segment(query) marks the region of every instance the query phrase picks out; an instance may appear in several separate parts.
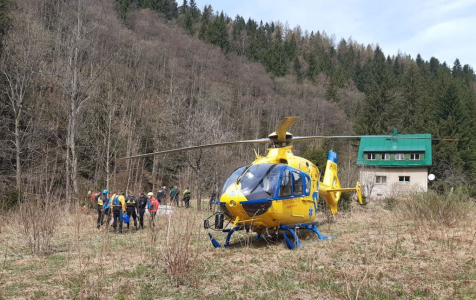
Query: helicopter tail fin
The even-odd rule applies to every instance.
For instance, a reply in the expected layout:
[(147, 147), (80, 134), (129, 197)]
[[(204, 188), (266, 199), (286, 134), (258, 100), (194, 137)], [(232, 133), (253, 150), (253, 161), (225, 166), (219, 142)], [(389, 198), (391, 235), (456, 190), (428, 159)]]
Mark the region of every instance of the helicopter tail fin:
[(356, 188), (341, 188), (340, 182), (337, 175), (337, 153), (331, 150), (329, 153), (326, 168), (323, 179), (323, 181), (319, 186), (319, 192), (324, 198), (328, 205), (330, 209), (332, 214), (336, 213), (338, 209), (337, 205), (340, 198), (342, 192), (356, 191), (360, 204), (362, 204), (361, 187), (360, 182), (357, 182)]

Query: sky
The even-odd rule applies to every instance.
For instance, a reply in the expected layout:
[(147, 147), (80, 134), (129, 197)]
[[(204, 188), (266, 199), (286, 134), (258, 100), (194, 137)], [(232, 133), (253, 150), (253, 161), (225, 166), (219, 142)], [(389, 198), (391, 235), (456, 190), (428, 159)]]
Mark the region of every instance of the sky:
[(436, 57), (441, 63), (446, 62), (451, 68), (457, 57), (462, 65), (469, 64), (474, 70), (476, 66), (476, 0), (391, 0), (262, 0), (196, 0), (197, 6), (203, 11), (203, 6), (210, 4), (215, 12), (224, 12), (233, 19), (238, 15), (243, 17), (265, 22), (278, 21), (292, 29), (299, 25), (303, 31), (326, 32), (328, 36), (334, 35), (337, 44), (341, 39), (351, 39), (358, 43), (366, 45), (380, 46), (385, 54), (392, 56), (400, 53), (410, 55), (414, 60), (419, 53), (425, 61), (429, 61), (431, 57)]

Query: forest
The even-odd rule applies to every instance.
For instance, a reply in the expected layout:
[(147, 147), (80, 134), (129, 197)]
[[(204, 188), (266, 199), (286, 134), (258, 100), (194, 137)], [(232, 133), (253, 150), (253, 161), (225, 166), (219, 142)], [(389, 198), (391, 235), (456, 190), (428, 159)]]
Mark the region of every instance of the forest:
[[(429, 171), (437, 176), (432, 188), (440, 189), (462, 185), (473, 186), (476, 169), (475, 127), (476, 99), (476, 78), (472, 67), (456, 59), (451, 67), (434, 57), (426, 58), (399, 53), (386, 55), (379, 45), (363, 45), (351, 39), (338, 39), (321, 29), (316, 31), (237, 16), (233, 18), (208, 6), (199, 9), (194, 0), (178, 3), (174, 0), (0, 0), (0, 141), (0, 208), (7, 209), (30, 198), (61, 199), (69, 203), (85, 199), (88, 190), (117, 189), (140, 191), (156, 191), (159, 186), (190, 185), (200, 207), (200, 199), (219, 189), (225, 177), (236, 168), (252, 161), (255, 149), (262, 154), (266, 149), (261, 146), (235, 146), (116, 162), (120, 157), (196, 145), (267, 137), (286, 116), (298, 116), (301, 120), (291, 128), (293, 135), (347, 135), (390, 134), (396, 127), (400, 133), (431, 133), (433, 138), (457, 138), (458, 142), (433, 141), (433, 166)], [(357, 179), (356, 155), (359, 141), (307, 142), (295, 145), (296, 153), (313, 160), (321, 169), (330, 148), (340, 153), (340, 181), (346, 186)]]

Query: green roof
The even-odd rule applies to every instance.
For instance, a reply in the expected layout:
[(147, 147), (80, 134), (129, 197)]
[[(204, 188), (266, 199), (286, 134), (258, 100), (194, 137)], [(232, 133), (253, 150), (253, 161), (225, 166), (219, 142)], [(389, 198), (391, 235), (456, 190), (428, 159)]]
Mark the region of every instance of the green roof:
[[(390, 167), (427, 166), (432, 166), (432, 160), (431, 134), (398, 134), (395, 129), (393, 135), (384, 135), (364, 136), (361, 138), (357, 160), (357, 165), (375, 166), (384, 167)], [(396, 154), (404, 154), (404, 160), (395, 160)], [(382, 153), (389, 153), (389, 159), (385, 160), (382, 159)], [(375, 157), (368, 159), (368, 153), (375, 153)]]

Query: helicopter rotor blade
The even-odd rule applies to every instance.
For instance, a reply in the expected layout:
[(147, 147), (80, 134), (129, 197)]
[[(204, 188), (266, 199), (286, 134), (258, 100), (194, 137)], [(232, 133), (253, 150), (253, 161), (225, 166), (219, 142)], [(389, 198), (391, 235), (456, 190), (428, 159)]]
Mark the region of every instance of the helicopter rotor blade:
[(308, 141), (312, 140), (329, 139), (352, 139), (371, 138), (375, 138), (396, 139), (412, 139), (419, 140), (452, 141), (457, 141), (460, 139), (442, 138), (417, 137), (396, 136), (388, 135), (359, 135), (357, 136), (309, 136), (297, 137), (293, 137), (292, 142)]
[(299, 118), (297, 117), (287, 117), (279, 124), (276, 130), (276, 134), (278, 135), (278, 142), (282, 143), (286, 141), (286, 134), (288, 130), (295, 122), (299, 120)]
[(181, 148), (161, 151), (133, 156), (125, 157), (117, 159), (118, 162), (127, 160), (131, 159), (149, 157), (156, 155), (175, 153), (180, 152), (199, 149), (219, 147), (226, 146), (241, 144), (268, 144), (272, 142), (267, 138), (261, 138), (263, 139), (248, 140), (229, 142), (225, 142), (221, 143), (211, 144), (195, 146)]

